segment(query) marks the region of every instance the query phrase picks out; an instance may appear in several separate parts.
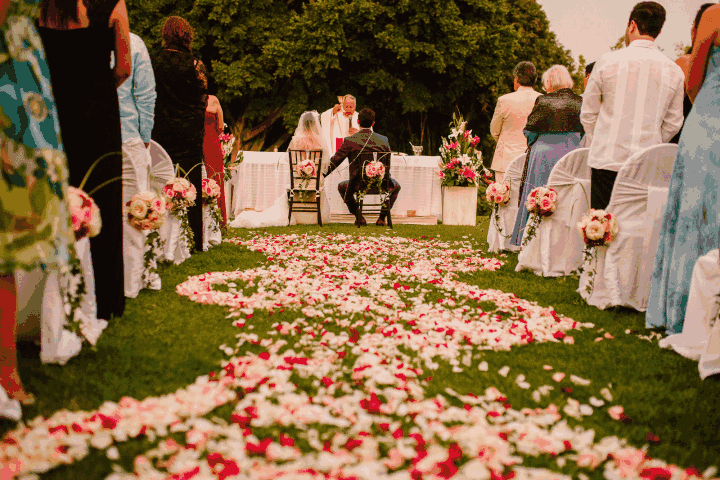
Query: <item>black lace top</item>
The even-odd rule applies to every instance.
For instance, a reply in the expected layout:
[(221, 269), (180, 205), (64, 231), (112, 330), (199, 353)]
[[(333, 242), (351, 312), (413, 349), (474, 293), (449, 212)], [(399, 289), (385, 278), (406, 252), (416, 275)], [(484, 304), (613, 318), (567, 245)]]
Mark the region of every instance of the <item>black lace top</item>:
[(582, 97), (573, 93), (571, 89), (566, 88), (544, 95), (538, 97), (524, 129), (531, 132), (542, 133), (585, 132), (580, 120), (580, 113), (582, 105)]

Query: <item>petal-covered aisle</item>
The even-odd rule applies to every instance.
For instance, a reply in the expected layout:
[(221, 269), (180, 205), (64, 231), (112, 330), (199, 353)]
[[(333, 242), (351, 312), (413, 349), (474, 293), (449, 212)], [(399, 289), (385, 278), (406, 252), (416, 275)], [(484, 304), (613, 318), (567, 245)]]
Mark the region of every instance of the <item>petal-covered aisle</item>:
[[(166, 395), (106, 402), (94, 411), (61, 410), (6, 433), (0, 447), (0, 479), (50, 471), (60, 465), (81, 462), (93, 451), (100, 451), (114, 463), (109, 478), (178, 479), (414, 479), (665, 478), (714, 477), (714, 468), (701, 472), (687, 464), (676, 466), (652, 457), (648, 447), (661, 442), (652, 432), (640, 441), (614, 385), (603, 371), (595, 377), (575, 371), (558, 371), (564, 355), (575, 356), (585, 348), (597, 354), (602, 342), (613, 342), (616, 336), (588, 321), (575, 320), (566, 313), (501, 290), (512, 275), (538, 284), (547, 280), (511, 272), (510, 258), (485, 256), (474, 239), (409, 238), (373, 232), (363, 235), (319, 231), (320, 233), (248, 234), (228, 240), (219, 250), (236, 249), (265, 256), (253, 269), (227, 264), (225, 269), (191, 275), (174, 288), (182, 306), (201, 304), (236, 329), (235, 341), (206, 346), (224, 352), (223, 362), (191, 385)], [(130, 459), (121, 455), (124, 443), (145, 439)], [(627, 329), (624, 341), (651, 344), (634, 333)], [(593, 361), (614, 364), (613, 358), (597, 355)], [(176, 311), (180, 330), (184, 313)], [(495, 287), (485, 290), (475, 282)], [(522, 362), (509, 361), (525, 354)]]

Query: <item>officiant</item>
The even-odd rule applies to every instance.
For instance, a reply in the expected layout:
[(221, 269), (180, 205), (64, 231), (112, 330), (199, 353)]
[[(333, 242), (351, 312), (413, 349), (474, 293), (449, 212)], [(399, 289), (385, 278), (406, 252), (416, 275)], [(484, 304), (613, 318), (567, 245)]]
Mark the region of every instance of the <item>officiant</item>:
[(321, 114), (321, 122), (323, 137), (330, 150), (331, 155), (335, 153), (339, 148), (344, 138), (358, 132), (360, 128), (358, 122), (358, 114), (356, 111), (356, 100), (354, 96), (350, 95), (346, 95), (338, 98), (339, 103)]

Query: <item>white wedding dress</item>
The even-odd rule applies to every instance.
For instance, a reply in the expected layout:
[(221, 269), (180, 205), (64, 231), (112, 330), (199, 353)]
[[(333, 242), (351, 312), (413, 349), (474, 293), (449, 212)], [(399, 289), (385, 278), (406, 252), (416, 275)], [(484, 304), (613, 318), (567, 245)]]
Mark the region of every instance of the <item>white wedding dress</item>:
[[(272, 206), (260, 212), (248, 210), (242, 212), (229, 224), (229, 228), (259, 228), (294, 225), (298, 223), (295, 212), (288, 221), (289, 205), (287, 193), (282, 193), (274, 202)], [(305, 112), (300, 118), (299, 123), (289, 147), (291, 149), (296, 148), (301, 150), (314, 149), (319, 145), (323, 151), (321, 166), (322, 172), (326, 169), (330, 159), (330, 152), (323, 140), (318, 112)], [(326, 184), (321, 177), (321, 207), (321, 218), (324, 224), (329, 220), (330, 211), (329, 198), (326, 191)], [(285, 185), (284, 191), (290, 187), (289, 170), (289, 164), (286, 164), (287, 175), (284, 180)], [(317, 215), (313, 213), (305, 213), (305, 215)], [(305, 212), (298, 212), (299, 216)]]

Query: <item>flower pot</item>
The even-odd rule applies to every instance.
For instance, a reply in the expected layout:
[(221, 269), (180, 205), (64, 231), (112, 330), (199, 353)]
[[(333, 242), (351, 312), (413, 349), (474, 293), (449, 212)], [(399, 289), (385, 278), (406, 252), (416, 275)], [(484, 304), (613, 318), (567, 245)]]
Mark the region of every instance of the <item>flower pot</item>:
[(442, 221), (444, 225), (465, 225), (476, 226), (477, 197), (477, 186), (467, 187), (443, 186), (443, 216)]

